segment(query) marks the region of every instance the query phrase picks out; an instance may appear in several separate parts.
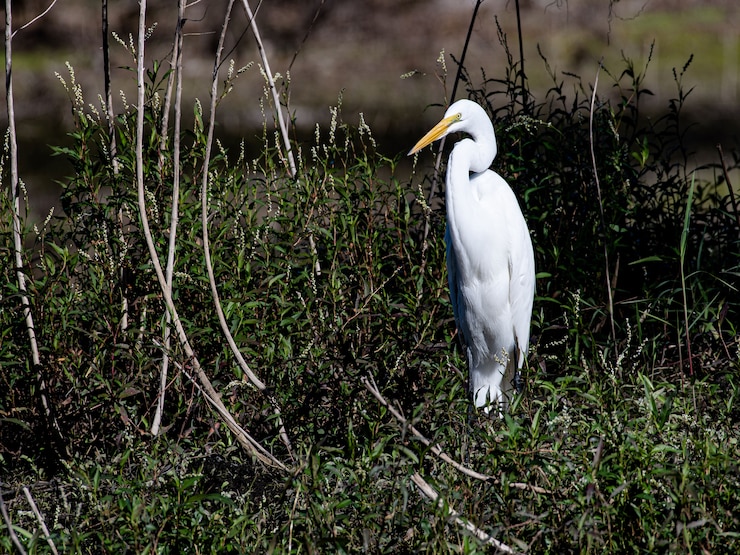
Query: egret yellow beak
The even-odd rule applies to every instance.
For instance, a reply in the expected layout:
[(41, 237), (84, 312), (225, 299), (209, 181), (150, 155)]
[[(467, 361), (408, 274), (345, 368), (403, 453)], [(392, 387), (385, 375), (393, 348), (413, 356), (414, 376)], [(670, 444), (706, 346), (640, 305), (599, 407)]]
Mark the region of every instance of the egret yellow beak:
[(412, 155), (414, 154), (426, 146), (439, 139), (447, 133), (450, 126), (454, 122), (459, 120), (459, 115), (455, 114), (456, 115), (449, 116), (443, 119), (438, 123), (425, 135), (421, 138), (407, 155)]

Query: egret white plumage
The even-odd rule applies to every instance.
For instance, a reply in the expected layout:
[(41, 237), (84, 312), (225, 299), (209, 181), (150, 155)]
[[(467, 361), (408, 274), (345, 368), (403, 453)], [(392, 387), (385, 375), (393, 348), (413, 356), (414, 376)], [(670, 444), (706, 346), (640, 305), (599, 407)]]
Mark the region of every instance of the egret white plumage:
[(450, 133), (463, 132), (470, 136), (456, 143), (449, 157), (446, 172), (446, 203), (447, 225), (445, 236), (450, 297), (456, 324), (466, 350), (469, 369), (469, 387), (476, 407), (498, 408), (501, 415), (507, 409), (514, 387), (514, 375), (522, 367), (528, 351), (531, 317), (535, 286), (534, 254), (528, 228), (514, 193), (505, 180), (489, 168), (497, 153), (496, 139), (491, 121), (481, 106), (469, 100), (459, 100), (450, 106), (443, 119), (426, 134), (410, 151), (410, 155)]

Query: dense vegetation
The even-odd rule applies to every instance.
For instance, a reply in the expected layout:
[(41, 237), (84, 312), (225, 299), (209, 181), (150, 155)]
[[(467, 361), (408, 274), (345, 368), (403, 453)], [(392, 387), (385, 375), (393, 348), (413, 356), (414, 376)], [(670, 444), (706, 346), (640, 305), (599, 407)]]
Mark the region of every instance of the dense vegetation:
[[(462, 525), (465, 521), (518, 552), (733, 552), (740, 543), (740, 486), (739, 317), (740, 214), (725, 180), (738, 155), (696, 174), (688, 165), (681, 111), (688, 95), (681, 82), (690, 65), (676, 69), (676, 95), (660, 118), (642, 118), (644, 71), (629, 63), (600, 73), (606, 95), (570, 76), (567, 86), (557, 76), (545, 98), (534, 98), (511, 55), (508, 71), (493, 78), (465, 76), (466, 94), (486, 107), (494, 121), (500, 151), (493, 167), (512, 184), (531, 229), (539, 273), (525, 390), (501, 422), (470, 411), (464, 365), (447, 296), (440, 183), (426, 154), (409, 167), (400, 154), (385, 154), (361, 116), (345, 116), (337, 106), (329, 129), (317, 128), (312, 140), (292, 143), (298, 169), (293, 175), (268, 115), (260, 149), (215, 147), (207, 159), (207, 113), (194, 105), (194, 124), (180, 134), (180, 195), (171, 196), (175, 169), (171, 128), (162, 144), (164, 86), (169, 75), (151, 61), (146, 86), (143, 174), (149, 223), (161, 261), (167, 255), (173, 201), (180, 205), (172, 297), (204, 371), (237, 421), (287, 468), (274, 468), (250, 457), (204, 397), (191, 360), (173, 339), (161, 432), (151, 435), (162, 366), (165, 305), (144, 238), (136, 193), (136, 106), (115, 114), (116, 162), (112, 159), (105, 107), (92, 108), (67, 77), (75, 120), (72, 146), (56, 149), (71, 162), (70, 176), (63, 179), (63, 214), (25, 231), (24, 264), (42, 364), (32, 364), (14, 264), (2, 264), (0, 324), (0, 456), (3, 499), (19, 539), (31, 553), (52, 552), (28, 501), (35, 499), (56, 549), (69, 553), (292, 552), (487, 552), (486, 538)], [(254, 387), (227, 344), (215, 314), (204, 258), (200, 184), (207, 170), (210, 253), (226, 320), (241, 353), (268, 388)], [(11, 204), (4, 195), (0, 242), (3, 260), (13, 260)], [(461, 472), (440, 457), (434, 445), (478, 475)], [(438, 505), (421, 493), (421, 479), (443, 499)], [(0, 536), (2, 552), (14, 550), (7, 525)], [(281, 421), (290, 443), (280, 439)]]

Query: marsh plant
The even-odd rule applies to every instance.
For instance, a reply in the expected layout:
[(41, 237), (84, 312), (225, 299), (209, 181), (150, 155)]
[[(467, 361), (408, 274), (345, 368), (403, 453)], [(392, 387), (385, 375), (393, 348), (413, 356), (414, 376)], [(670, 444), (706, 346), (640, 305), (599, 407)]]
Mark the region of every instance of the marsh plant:
[[(260, 139), (224, 146), (209, 126), (214, 113), (198, 102), (188, 108), (191, 122), (174, 134), (167, 99), (172, 71), (158, 61), (147, 61), (141, 104), (123, 102), (115, 114), (107, 99), (86, 99), (72, 72), (60, 79), (70, 94), (74, 119), (71, 145), (54, 149), (70, 163), (68, 176), (61, 176), (63, 213), (23, 230), (22, 261), (42, 364), (33, 365), (14, 265), (2, 264), (0, 327), (0, 449), (2, 496), (9, 515), (0, 543), (6, 553), (23, 545), (28, 552), (115, 553), (490, 552), (489, 542), (513, 552), (733, 552), (739, 546), (740, 452), (738, 297), (740, 250), (738, 212), (726, 180), (739, 161), (735, 153), (697, 172), (689, 164), (681, 109), (690, 99), (682, 81), (691, 64), (675, 71), (676, 95), (662, 116), (648, 120), (641, 113), (646, 67), (602, 68), (599, 88), (575, 78), (552, 75), (552, 86), (543, 99), (528, 91), (512, 54), (507, 72), (493, 77), (463, 72), (464, 93), (484, 105), (493, 118), (500, 147), (494, 168), (512, 183), (532, 231), (538, 270), (532, 347), (524, 377), (525, 389), (501, 422), (471, 411), (466, 392), (466, 364), (455, 333), (445, 276), (444, 220), (432, 160), (421, 156), (411, 167), (400, 153), (388, 153), (360, 114), (343, 114), (340, 99), (309, 140), (285, 142), (272, 128), (276, 104), (268, 81), (259, 106), (266, 120)], [(170, 296), (183, 329), (165, 343), (167, 304), (146, 239), (139, 184), (154, 249), (163, 267), (174, 237)], [(228, 345), (216, 313), (211, 281), (216, 285), (225, 321), (239, 352), (264, 386), (253, 380)], [(4, 196), (0, 235), (3, 260), (14, 256), (11, 205)], [(239, 427), (283, 466), (266, 463), (236, 439)], [(205, 373), (234, 423), (211, 403), (198, 371)], [(233, 65), (217, 96), (239, 85)], [(209, 281), (204, 246), (204, 220), (214, 279)], [(3, 154), (3, 180), (9, 180), (9, 151)], [(162, 380), (163, 357), (171, 368)]]

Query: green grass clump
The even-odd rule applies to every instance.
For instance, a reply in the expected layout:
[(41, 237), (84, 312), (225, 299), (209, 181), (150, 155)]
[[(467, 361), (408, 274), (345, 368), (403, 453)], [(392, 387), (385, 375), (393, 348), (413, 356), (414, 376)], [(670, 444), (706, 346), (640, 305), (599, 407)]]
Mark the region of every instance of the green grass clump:
[[(169, 141), (160, 152), (161, 110), (149, 83), (144, 161), (148, 216), (161, 258), (167, 250), (171, 202), (181, 203), (173, 297), (203, 368), (240, 424), (289, 467), (286, 473), (251, 461), (198, 390), (190, 362), (175, 342), (161, 435), (149, 435), (159, 384), (164, 306), (140, 228), (134, 188), (134, 109), (117, 114), (118, 167), (111, 161), (106, 119), (77, 105), (72, 147), (56, 149), (72, 163), (72, 175), (62, 181), (64, 214), (26, 234), (31, 299), (43, 361), (42, 369), (30, 366), (13, 267), (5, 264), (2, 271), (0, 426), (3, 495), (17, 533), (31, 553), (51, 551), (19, 488), (29, 484), (58, 550), (73, 553), (488, 552), (484, 542), (452, 519), (448, 510), (516, 550), (537, 553), (590, 552), (732, 552), (738, 548), (740, 496), (738, 386), (738, 237), (732, 200), (721, 194), (721, 178), (705, 183), (688, 169), (680, 113), (686, 96), (677, 73), (677, 96), (663, 117), (650, 121), (640, 116), (641, 74), (627, 62), (624, 72), (612, 80), (619, 100), (598, 98), (592, 114), (588, 89), (578, 81), (573, 96), (556, 80), (544, 101), (522, 96), (513, 62), (508, 74), (467, 91), (491, 111), (501, 145), (495, 168), (513, 184), (533, 233), (539, 275), (526, 387), (502, 422), (471, 411), (466, 393), (464, 357), (457, 345), (446, 287), (442, 212), (427, 205), (427, 166), (401, 167), (401, 156), (386, 156), (361, 117), (351, 126), (336, 108), (329, 129), (317, 128), (312, 140), (293, 144), (298, 170), (292, 177), (277, 143), (266, 127), (258, 154), (218, 145), (204, 168), (206, 134), (200, 105), (194, 107), (194, 125), (182, 135), (181, 198), (172, 199), (173, 161)], [(250, 384), (224, 341), (214, 313), (201, 245), (200, 176), (208, 171), (209, 234), (216, 279), (228, 324), (244, 357), (269, 387), (264, 393)], [(451, 457), (485, 477), (459, 473), (414, 433), (417, 429)], [(442, 496), (439, 504), (427, 501), (412, 480), (422, 476)], [(0, 229), (0, 251), (11, 260), (10, 218), (3, 217)], [(290, 451), (278, 435), (277, 406), (291, 442)], [(52, 411), (48, 417), (41, 404), (40, 375)], [(366, 383), (376, 383), (388, 406), (374, 398)], [(1, 550), (13, 550), (9, 534), (0, 535)], [(604, 252), (609, 254), (611, 283), (607, 284)]]

